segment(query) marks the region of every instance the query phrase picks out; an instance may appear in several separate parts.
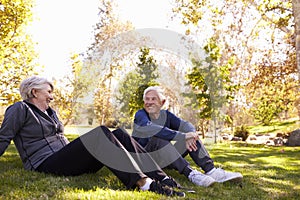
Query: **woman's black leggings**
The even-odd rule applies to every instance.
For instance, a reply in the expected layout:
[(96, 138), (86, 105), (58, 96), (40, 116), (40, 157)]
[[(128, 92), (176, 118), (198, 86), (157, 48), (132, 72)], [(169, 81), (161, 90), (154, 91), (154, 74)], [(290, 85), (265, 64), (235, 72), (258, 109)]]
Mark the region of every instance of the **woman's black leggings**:
[(124, 184), (128, 188), (134, 188), (138, 180), (147, 176), (154, 179), (162, 180), (166, 175), (144, 149), (122, 129), (118, 129), (112, 132), (106, 126), (100, 126), (74, 140), (60, 150), (49, 157), (36, 169), (36, 171), (58, 175), (71, 176), (96, 172), (104, 166), (108, 167)]

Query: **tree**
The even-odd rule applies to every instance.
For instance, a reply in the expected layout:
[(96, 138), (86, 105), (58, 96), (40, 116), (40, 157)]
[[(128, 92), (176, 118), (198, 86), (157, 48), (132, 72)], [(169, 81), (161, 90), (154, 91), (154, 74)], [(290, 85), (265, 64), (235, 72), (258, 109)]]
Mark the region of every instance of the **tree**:
[(35, 62), (37, 55), (34, 49), (34, 45), (31, 37), (26, 31), (26, 29), (32, 20), (32, 9), (34, 1), (32, 0), (2, 0), (0, 3), (0, 95), (1, 93), (0, 102), (0, 106), (11, 104), (21, 99), (18, 90), (21, 81), (31, 75), (35, 74), (35, 68), (37, 65)]
[(80, 106), (86, 106), (84, 99), (83, 99), (89, 90), (89, 86), (91, 85), (93, 80), (89, 79), (89, 77), (82, 73), (83, 69), (83, 64), (82, 59), (79, 54), (74, 53), (70, 58), (71, 62), (71, 74), (67, 75), (62, 79), (58, 80), (54, 80), (54, 85), (56, 88), (54, 91), (54, 100), (52, 103), (52, 107), (56, 109), (60, 115), (60, 119), (63, 121), (64, 125), (66, 125), (73, 121), (75, 121), (79, 114)]
[[(107, 79), (112, 79), (116, 71), (120, 69), (121, 65), (118, 63), (121, 59), (120, 50), (124, 46), (121, 39), (114, 42), (114, 39), (123, 33), (133, 29), (132, 25), (128, 22), (124, 22), (120, 21), (113, 8), (115, 7), (114, 1), (106, 0), (101, 0), (99, 7), (99, 20), (96, 24), (94, 30), (94, 36), (92, 44), (89, 47), (86, 52), (86, 57), (85, 62), (88, 64), (84, 65), (89, 67), (85, 72), (92, 78), (97, 79), (101, 77), (102, 80), (106, 82)], [(111, 88), (111, 84), (108, 87), (109, 91)], [(95, 83), (96, 87), (99, 83)], [(107, 82), (110, 84), (111, 80)]]
[(233, 98), (232, 94), (235, 88), (232, 84), (229, 76), (230, 66), (234, 63), (233, 60), (229, 60), (227, 65), (219, 66), (219, 60), (221, 57), (221, 48), (219, 47), (216, 39), (212, 38), (204, 48), (207, 54), (205, 61), (197, 60), (193, 59), (193, 63), (194, 67), (192, 68), (191, 72), (187, 74), (188, 85), (192, 88), (192, 93), (183, 94), (191, 99), (190, 103), (186, 105), (199, 110), (198, 118), (200, 123), (198, 125), (202, 131), (203, 136), (206, 129), (206, 124), (208, 120), (212, 119), (214, 124), (214, 131), (216, 131), (216, 122), (218, 118), (222, 117), (220, 112), (221, 108)]
[(111, 127), (113, 123), (113, 121), (112, 117), (113, 111), (111, 103), (111, 91), (109, 90), (104, 82), (100, 81), (98, 88), (99, 89), (95, 92), (94, 99), (94, 111), (100, 125), (105, 125)]
[(293, 9), (293, 13), (295, 24), (295, 44), (296, 48), (297, 62), (296, 61), (299, 77), (299, 81), (300, 79), (300, 1), (298, 0), (292, 0)]
[[(86, 52), (85, 69), (83, 69), (83, 73), (94, 81), (91, 88), (95, 91), (91, 91), (94, 96), (93, 102), (96, 116), (100, 124), (106, 124), (110, 121), (112, 121), (113, 107), (112, 98), (113, 82), (116, 74), (123, 66), (118, 62), (122, 62), (122, 58), (124, 58), (124, 54), (121, 52), (126, 44), (131, 43), (131, 39), (127, 40), (124, 38), (119, 38), (117, 37), (123, 33), (133, 29), (131, 23), (120, 21), (113, 8), (116, 6), (113, 1), (105, 0), (101, 0), (99, 7), (99, 21), (96, 23), (94, 31), (94, 40)], [(96, 91), (96, 93), (92, 92)]]
[(140, 49), (141, 54), (138, 56), (139, 60), (136, 64), (137, 64), (135, 71), (128, 74), (125, 78), (122, 85), (119, 89), (120, 94), (117, 99), (122, 105), (121, 110), (129, 115), (131, 119), (132, 119), (137, 110), (143, 108), (143, 93), (146, 88), (155, 85), (159, 84), (155, 81), (159, 76), (157, 72), (157, 68), (158, 66), (154, 57), (150, 55), (150, 48), (144, 47)]
[[(256, 77), (257, 71), (257, 66), (269, 66), (261, 63), (269, 62), (276, 63), (275, 66), (280, 66), (278, 63), (285, 63), (284, 66), (293, 72), (296, 64), (288, 64), (288, 57), (295, 58), (294, 32), (293, 11), (295, 17), (299, 11), (297, 5), (298, 1), (294, 0), (292, 5), (292, 0), (278, 1), (273, 0), (259, 1), (245, 0), (239, 1), (225, 0), (215, 4), (209, 1), (200, 1), (176, 0), (177, 4), (173, 10), (182, 17), (182, 23), (186, 25), (187, 29), (187, 33), (194, 29), (203, 35), (207, 28), (206, 24), (210, 24), (211, 30), (209, 34), (222, 38), (227, 50), (222, 52), (223, 58), (229, 59), (234, 56), (236, 58), (235, 63), (231, 68), (230, 76), (241, 85), (247, 85), (253, 81)], [(249, 90), (241, 87), (236, 95), (239, 95), (239, 99), (245, 99)], [(241, 110), (240, 106), (247, 106), (242, 102), (237, 102), (230, 107)], [(253, 104), (252, 99), (248, 99), (248, 106)], [(296, 81), (295, 76), (294, 79), (285, 82)], [(299, 23), (299, 17), (294, 20)], [(260, 76), (262, 81), (265, 77)]]
[[(295, 25), (295, 39), (296, 57), (296, 63), (298, 71), (298, 83), (299, 85), (300, 77), (300, 1), (298, 0), (292, 0), (293, 9), (293, 13)], [(300, 118), (300, 105), (299, 107), (300, 98), (298, 98), (295, 102), (295, 107), (297, 108), (298, 112), (298, 118)]]
[(264, 125), (270, 125), (272, 120), (275, 118), (273, 117), (278, 117), (280, 112), (284, 109), (280, 106), (280, 99), (278, 99), (275, 95), (275, 98), (270, 98), (270, 96), (266, 94), (265, 97), (263, 95), (262, 97), (258, 99), (257, 104), (252, 110), (255, 119)]
[(283, 112), (283, 119), (288, 119), (288, 113), (292, 112), (294, 104), (299, 97), (297, 90), (298, 90), (298, 84), (295, 78), (297, 71), (295, 68), (292, 68), (288, 65), (294, 65), (295, 61), (295, 57), (289, 56), (287, 61), (283, 63), (278, 63), (269, 61), (257, 67), (257, 71), (256, 75), (252, 80), (246, 87), (248, 92), (247, 95), (251, 100), (252, 108), (252, 112), (257, 120), (264, 125), (269, 125), (274, 118), (279, 117)]
[(118, 94), (116, 98), (117, 101), (119, 105), (118, 108), (120, 112), (119, 116), (116, 116), (119, 120), (123, 127), (124, 126), (128, 126), (132, 124), (132, 118), (130, 114), (130, 110), (129, 103), (131, 98), (138, 89), (138, 85), (135, 84), (139, 81), (139, 76), (135, 70), (128, 72), (123, 80), (120, 81), (118, 90)]
[(156, 79), (159, 77), (157, 70), (158, 66), (154, 57), (150, 55), (150, 49), (145, 47), (140, 49), (141, 53), (141, 55), (139, 55), (139, 62), (135, 63), (137, 64), (137, 73), (139, 74), (140, 78), (140, 82), (136, 82), (138, 86), (138, 88), (134, 95), (131, 98), (129, 104), (131, 117), (139, 108), (140, 110), (143, 106), (143, 93), (146, 88), (150, 86), (157, 85)]

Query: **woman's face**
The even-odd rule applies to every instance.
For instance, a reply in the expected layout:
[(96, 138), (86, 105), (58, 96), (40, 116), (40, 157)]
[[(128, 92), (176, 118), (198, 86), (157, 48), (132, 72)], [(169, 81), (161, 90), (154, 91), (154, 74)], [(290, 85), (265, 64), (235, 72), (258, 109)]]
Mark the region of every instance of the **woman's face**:
[(37, 105), (38, 103), (38, 107), (43, 111), (44, 111), (48, 108), (50, 103), (53, 99), (53, 92), (51, 86), (48, 84), (44, 84), (42, 88), (43, 89), (33, 89), (32, 92), (33, 95), (35, 100), (34, 100)]

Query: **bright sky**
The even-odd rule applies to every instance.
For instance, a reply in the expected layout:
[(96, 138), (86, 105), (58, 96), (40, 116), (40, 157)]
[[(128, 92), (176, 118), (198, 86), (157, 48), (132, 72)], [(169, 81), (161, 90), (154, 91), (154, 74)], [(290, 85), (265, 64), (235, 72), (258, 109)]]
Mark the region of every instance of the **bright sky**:
[[(33, 38), (38, 43), (37, 48), (40, 54), (40, 63), (45, 66), (45, 75), (49, 78), (56, 76), (61, 77), (65, 74), (68, 67), (68, 61), (72, 52), (81, 53), (79, 52), (84, 52), (91, 41), (93, 28), (97, 20), (98, 8), (98, 4), (99, 0), (53, 0), (49, 1), (43, 0), (37, 0), (37, 5), (35, 9), (36, 17), (32, 27)], [(166, 28), (171, 15), (171, 10), (169, 0), (116, 0), (119, 7), (119, 15), (122, 19), (131, 21), (136, 28)], [(169, 26), (168, 28), (173, 28)]]

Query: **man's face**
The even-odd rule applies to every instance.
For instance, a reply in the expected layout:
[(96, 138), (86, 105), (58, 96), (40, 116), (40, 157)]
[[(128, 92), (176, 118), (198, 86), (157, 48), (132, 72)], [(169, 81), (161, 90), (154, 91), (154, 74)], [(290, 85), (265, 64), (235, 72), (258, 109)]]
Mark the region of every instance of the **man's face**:
[(144, 108), (149, 115), (153, 115), (157, 114), (159, 115), (161, 109), (164, 103), (165, 102), (160, 100), (158, 95), (156, 91), (150, 91), (146, 93), (144, 100)]

